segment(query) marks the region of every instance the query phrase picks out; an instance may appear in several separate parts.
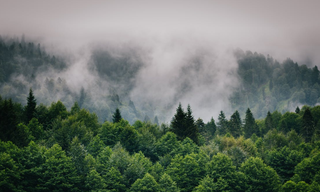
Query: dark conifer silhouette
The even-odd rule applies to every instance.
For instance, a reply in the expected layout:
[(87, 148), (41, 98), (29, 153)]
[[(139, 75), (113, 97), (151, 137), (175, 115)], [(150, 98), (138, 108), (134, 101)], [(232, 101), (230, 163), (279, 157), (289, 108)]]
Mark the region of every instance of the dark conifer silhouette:
[(118, 107), (113, 115), (113, 123), (115, 123), (120, 122), (122, 118), (121, 116), (120, 109), (119, 111)]
[(314, 130), (314, 122), (311, 112), (309, 108), (307, 108), (304, 113), (302, 120), (302, 128), (301, 132), (305, 139), (305, 142), (309, 142), (311, 141)]
[(26, 123), (27, 125), (31, 119), (35, 116), (36, 108), (36, 100), (33, 94), (33, 92), (31, 88), (30, 87), (29, 96), (27, 98), (27, 105), (25, 109), (25, 113)]

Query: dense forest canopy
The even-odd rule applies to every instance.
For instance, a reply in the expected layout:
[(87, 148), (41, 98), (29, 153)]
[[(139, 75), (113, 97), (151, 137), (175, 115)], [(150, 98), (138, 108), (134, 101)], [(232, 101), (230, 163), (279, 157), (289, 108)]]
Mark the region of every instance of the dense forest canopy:
[(276, 110), (272, 113), (268, 112), (265, 118), (257, 120), (248, 107), (243, 121), (238, 111), (234, 112), (230, 119), (225, 117), (224, 112), (220, 112), (217, 123), (213, 118), (206, 124), (201, 118), (195, 119), (190, 105), (185, 109), (181, 104), (177, 107), (176, 112), (170, 123), (158, 125), (150, 122), (137, 120), (132, 125), (126, 120), (122, 118), (121, 111), (117, 108), (113, 113), (113, 122), (107, 121), (100, 123), (96, 114), (80, 107), (76, 101), (69, 111), (61, 101), (54, 102), (48, 106), (38, 104), (37, 99), (30, 88), (25, 105), (0, 97), (0, 191), (7, 191), (153, 191), (157, 192), (166, 191), (195, 191), (311, 191), (320, 191), (320, 106), (311, 107), (309, 106), (297, 107), (296, 112), (281, 113)]

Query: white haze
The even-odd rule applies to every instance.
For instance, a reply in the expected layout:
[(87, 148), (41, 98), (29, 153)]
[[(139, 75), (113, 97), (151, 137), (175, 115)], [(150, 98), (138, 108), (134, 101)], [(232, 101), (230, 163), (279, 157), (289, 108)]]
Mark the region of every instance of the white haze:
[(92, 52), (96, 44), (112, 46), (121, 53), (121, 47), (133, 46), (143, 50), (139, 52), (143, 61), (143, 66), (135, 78), (135, 85), (130, 93), (132, 100), (139, 105), (146, 103), (154, 103), (164, 109), (169, 109), (167, 122), (180, 101), (185, 108), (190, 104), (196, 117), (202, 117), (206, 122), (212, 117), (216, 118), (220, 110), (229, 111), (228, 98), (235, 87), (239, 86), (239, 81), (236, 75), (237, 64), (231, 50), (238, 48), (259, 52), (273, 57), (281, 61), (289, 57), (301, 64), (316, 65), (320, 66), (320, 22), (319, 1), (312, 0), (302, 1), (295, 0), (289, 1), (238, 1), (234, 0), (220, 1), (102, 1), (96, 0), (92, 1), (76, 0), (64, 1), (60, 0), (51, 2), (38, 0), (20, 1), (14, 0), (8, 1), (0, 0), (0, 36), (15, 36), (20, 37), (23, 33), (30, 39), (36, 39), (44, 45), (47, 51), (64, 55), (71, 55), (68, 70), (61, 73), (41, 74), (38, 78), (39, 82), (43, 82), (47, 77), (55, 79), (59, 76), (64, 79), (73, 92), (78, 92), (82, 87), (89, 91), (92, 98), (99, 100), (105, 94), (109, 86), (107, 82), (99, 80), (98, 75), (88, 69)]

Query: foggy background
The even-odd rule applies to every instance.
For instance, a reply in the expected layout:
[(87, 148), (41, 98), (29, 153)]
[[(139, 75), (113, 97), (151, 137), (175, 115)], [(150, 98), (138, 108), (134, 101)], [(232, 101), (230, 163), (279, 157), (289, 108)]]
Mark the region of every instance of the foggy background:
[[(38, 1), (6, 1), (0, 0), (0, 36), (21, 37), (23, 33), (28, 39), (41, 43), (47, 52), (67, 58), (67, 69), (61, 72), (52, 71), (38, 74), (37, 81), (42, 85), (48, 77), (56, 80), (59, 76), (65, 81), (71, 92), (78, 93), (83, 89), (88, 93), (88, 97), (96, 101), (96, 105), (101, 105), (104, 96), (115, 93), (121, 95), (122, 99), (132, 100), (138, 108), (154, 106), (154, 112), (149, 117), (162, 113), (165, 121), (169, 121), (180, 101), (185, 109), (189, 103), (196, 118), (200, 117), (207, 121), (212, 117), (217, 118), (219, 111), (223, 110), (227, 112), (230, 108), (228, 100), (232, 92), (240, 83), (236, 73), (237, 65), (233, 52), (236, 49), (249, 50), (271, 56), (281, 62), (289, 57), (300, 64), (305, 64), (309, 66), (320, 65), (320, 44), (319, 1), (221, 1), (158, 1), (56, 1), (52, 2)], [(36, 95), (38, 101), (51, 102), (64, 97), (63, 95), (53, 98), (41, 98), (41, 90)], [(74, 98), (65, 98), (71, 102), (75, 100)], [(12, 78), (24, 79), (20, 75)], [(120, 62), (124, 66), (116, 66)]]

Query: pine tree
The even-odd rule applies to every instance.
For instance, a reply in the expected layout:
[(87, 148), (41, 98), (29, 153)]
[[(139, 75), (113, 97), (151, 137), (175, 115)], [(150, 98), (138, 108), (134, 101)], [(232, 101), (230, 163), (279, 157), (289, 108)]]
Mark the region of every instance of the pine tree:
[(233, 114), (230, 119), (229, 125), (228, 129), (229, 127), (229, 132), (235, 137), (239, 137), (241, 134), (241, 120), (239, 112), (236, 110)]
[(198, 118), (196, 122), (196, 123), (199, 133), (204, 134), (205, 132), (205, 124), (201, 118)]
[(185, 137), (185, 127), (186, 129), (185, 121), (186, 115), (182, 108), (181, 103), (180, 103), (176, 111), (176, 113), (173, 118), (171, 122), (171, 126), (172, 132), (174, 132), (179, 140), (183, 140)]
[(19, 122), (17, 113), (14, 108), (14, 105), (11, 99), (7, 100), (6, 98), (4, 101), (0, 102), (0, 140), (7, 141), (11, 140), (12, 141), (15, 134), (17, 130), (17, 126)]
[(301, 132), (305, 139), (305, 142), (309, 142), (311, 141), (314, 130), (314, 122), (311, 112), (309, 108), (307, 108), (304, 113), (302, 120), (302, 128)]
[(205, 129), (207, 133), (209, 136), (209, 138), (213, 137), (215, 133), (217, 128), (214, 120), (212, 116), (211, 119), (205, 126)]
[(317, 66), (315, 66), (312, 70), (311, 78), (312, 82), (312, 84), (318, 83), (319, 81), (319, 71)]
[(198, 129), (195, 123), (194, 116), (193, 118), (192, 111), (190, 106), (189, 104), (187, 108), (186, 121), (186, 127), (187, 125), (186, 133), (186, 137), (189, 137), (191, 139), (197, 144), (199, 143), (198, 138)]
[(255, 120), (252, 113), (250, 109), (248, 108), (246, 112), (245, 122), (244, 129), (245, 138), (250, 138), (253, 133), (254, 133), (259, 136), (260, 135), (259, 133), (257, 123), (256, 125)]
[(295, 111), (298, 115), (300, 113), (300, 109), (297, 105), (297, 109), (296, 107)]
[(174, 132), (177, 136), (179, 140), (183, 140), (187, 137), (188, 137), (198, 144), (198, 129), (194, 119), (190, 105), (188, 105), (187, 112), (185, 113), (182, 108), (181, 104), (179, 104), (176, 113), (173, 118), (171, 122), (171, 126), (172, 132)]
[(157, 125), (159, 125), (158, 117), (156, 116), (155, 115), (153, 123)]
[(274, 128), (273, 123), (272, 115), (271, 115), (270, 111), (268, 111), (267, 116), (265, 120), (265, 130), (263, 134), (264, 134), (273, 128)]
[(31, 119), (35, 116), (36, 108), (36, 100), (33, 94), (33, 92), (31, 88), (30, 87), (29, 96), (27, 98), (27, 105), (25, 109), (25, 114), (26, 122), (24, 123), (28, 124)]
[(121, 121), (122, 117), (121, 116), (120, 109), (119, 111), (118, 107), (113, 115), (113, 123), (117, 123)]
[(80, 108), (81, 108), (86, 98), (86, 93), (83, 87), (82, 87), (80, 92), (79, 103), (78, 103)]
[(71, 108), (71, 114), (73, 115), (79, 112), (80, 111), (80, 107), (78, 103), (79, 102), (75, 102), (73, 106)]
[(228, 121), (226, 119), (225, 115), (223, 111), (220, 111), (220, 113), (218, 119), (218, 134), (221, 135), (225, 135), (227, 132), (228, 125)]

